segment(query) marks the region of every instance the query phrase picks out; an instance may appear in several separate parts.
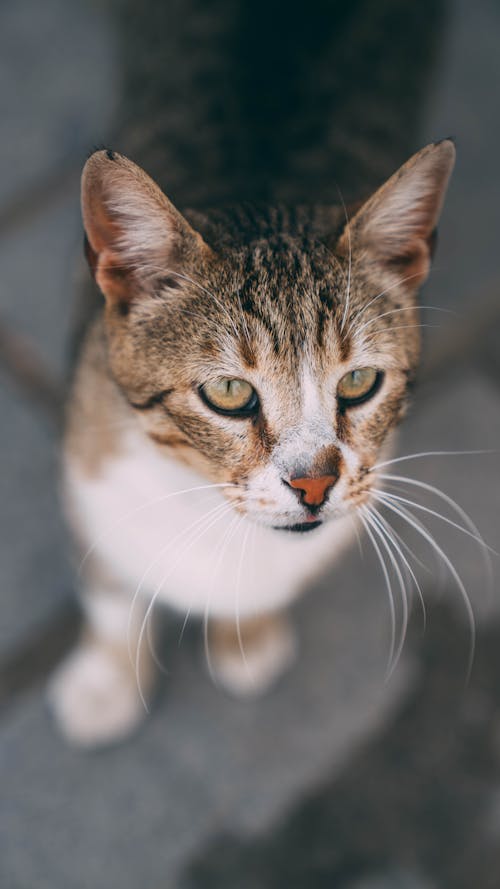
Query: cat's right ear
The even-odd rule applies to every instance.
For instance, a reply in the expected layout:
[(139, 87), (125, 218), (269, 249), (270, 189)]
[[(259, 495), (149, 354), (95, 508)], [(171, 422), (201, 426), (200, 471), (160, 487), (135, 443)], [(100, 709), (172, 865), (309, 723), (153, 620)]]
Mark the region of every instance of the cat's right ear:
[(367, 262), (398, 271), (415, 287), (419, 287), (428, 274), (433, 248), (435, 232), (455, 158), (455, 149), (452, 141), (448, 139), (427, 146), (412, 157), (365, 203), (348, 223), (337, 245), (338, 252), (347, 257), (352, 252), (364, 256)]
[(131, 302), (155, 291), (160, 280), (173, 275), (173, 280), (182, 281), (182, 273), (194, 268), (211, 255), (211, 250), (177, 210), (151, 178), (139, 167), (123, 156), (108, 150), (92, 153), (85, 166), (82, 175), (81, 199), (83, 220), (86, 237), (86, 255), (97, 284), (108, 301), (125, 307)]

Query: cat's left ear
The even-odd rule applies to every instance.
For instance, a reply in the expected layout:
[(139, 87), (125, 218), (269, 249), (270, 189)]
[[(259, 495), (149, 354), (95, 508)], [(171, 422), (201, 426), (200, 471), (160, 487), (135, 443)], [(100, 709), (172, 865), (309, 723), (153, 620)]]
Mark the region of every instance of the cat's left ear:
[(177, 210), (153, 180), (139, 167), (125, 157), (114, 152), (104, 150), (93, 153), (86, 163), (82, 176), (81, 201), (86, 240), (87, 259), (100, 288), (109, 303), (118, 304), (124, 308), (131, 302), (154, 292), (161, 280), (169, 279), (174, 282), (182, 282), (182, 275), (191, 271), (212, 255), (211, 250)]
[(387, 268), (393, 268), (405, 276), (411, 288), (420, 286), (427, 276), (432, 256), (433, 241), (447, 186), (455, 162), (455, 149), (452, 141), (447, 139), (427, 146), (411, 158), (361, 207), (346, 227), (337, 244), (337, 251), (346, 256), (351, 252), (360, 255), (361, 250), (369, 262), (379, 263)]

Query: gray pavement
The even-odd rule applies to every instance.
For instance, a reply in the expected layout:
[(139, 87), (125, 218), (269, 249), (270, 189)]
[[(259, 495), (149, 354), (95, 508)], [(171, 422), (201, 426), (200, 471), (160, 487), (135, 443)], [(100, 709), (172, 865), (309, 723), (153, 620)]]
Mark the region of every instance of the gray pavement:
[[(3, 889), (130, 889), (294, 886), (348, 889), (497, 889), (500, 879), (500, 726), (496, 682), (500, 636), (500, 601), (497, 566), (492, 591), (487, 586), (482, 559), (475, 543), (450, 526), (423, 514), (464, 580), (478, 620), (476, 663), (467, 692), (464, 687), (469, 635), (458, 586), (413, 539), (431, 570), (420, 575), (429, 611), (425, 636), (417, 606), (404, 656), (389, 682), (384, 681), (390, 627), (383, 579), (367, 542), (362, 560), (356, 549), (294, 609), (302, 643), (300, 661), (271, 696), (250, 704), (234, 703), (213, 688), (203, 669), (198, 635), (193, 628), (177, 649), (178, 625), (167, 627), (162, 652), (169, 670), (150, 720), (124, 745), (92, 755), (70, 751), (56, 734), (44, 704), (42, 679), (35, 676), (4, 705), (0, 727), (0, 884)], [(0, 8), (0, 103), (5, 110), (0, 147), (0, 293), (2, 318), (33, 338), (54, 374), (63, 378), (80, 248), (77, 174), (88, 148), (105, 140), (120, 93), (111, 26), (102, 3), (23, 0)], [(430, 104), (422, 142), (452, 133), (457, 137), (459, 158), (444, 218), (437, 262), (423, 301), (460, 310), (473, 329), (478, 303), (496, 305), (500, 283), (495, 239), (499, 220), (497, 152), (500, 125), (492, 112), (492, 84), (499, 78), (496, 45), (500, 27), (500, 8), (490, 0), (470, 4), (462, 0), (450, 6), (447, 45)], [(7, 380), (0, 391), (2, 424), (0, 538), (1, 589), (0, 664), (13, 661), (74, 598), (74, 581), (57, 500), (57, 455), (54, 436)], [(399, 451), (496, 449), (500, 440), (500, 366), (496, 363), (498, 330), (494, 328), (427, 381), (401, 432)], [(396, 465), (396, 471), (438, 486), (461, 503), (490, 544), (499, 549), (500, 456), (494, 454), (417, 460)], [(428, 359), (446, 353), (450, 335), (445, 314), (442, 327), (429, 337)], [(439, 510), (439, 501), (429, 496), (420, 501)]]

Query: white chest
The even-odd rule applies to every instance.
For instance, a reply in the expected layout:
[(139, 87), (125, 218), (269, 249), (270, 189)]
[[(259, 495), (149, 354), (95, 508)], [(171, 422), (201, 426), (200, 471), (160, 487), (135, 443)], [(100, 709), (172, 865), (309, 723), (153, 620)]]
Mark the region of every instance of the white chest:
[(182, 612), (220, 616), (249, 615), (279, 608), (291, 600), (309, 580), (334, 559), (351, 535), (352, 527), (348, 519), (332, 522), (307, 534), (297, 534), (270, 529), (238, 516), (217, 487), (211, 488), (204, 478), (173, 460), (165, 459), (141, 433), (130, 433), (123, 453), (108, 460), (99, 476), (90, 478), (82, 473), (77, 463), (67, 462), (65, 476), (67, 501), (70, 520), (89, 551), (86, 562), (97, 556), (131, 598), (135, 595), (153, 596)]

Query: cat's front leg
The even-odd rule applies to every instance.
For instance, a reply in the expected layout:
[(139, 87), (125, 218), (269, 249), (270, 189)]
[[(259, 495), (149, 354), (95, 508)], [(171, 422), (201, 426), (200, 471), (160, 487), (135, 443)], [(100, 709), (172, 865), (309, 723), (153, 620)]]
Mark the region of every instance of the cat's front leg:
[(243, 619), (238, 622), (234, 619), (217, 619), (212, 621), (209, 628), (207, 656), (215, 681), (233, 695), (244, 697), (256, 696), (267, 692), (291, 665), (295, 659), (297, 648), (296, 634), (289, 618), (284, 612), (276, 612)]
[(136, 602), (130, 619), (131, 600), (110, 585), (93, 586), (82, 595), (85, 620), (79, 644), (55, 671), (50, 682), (48, 692), (49, 702), (61, 730), (69, 741), (79, 746), (92, 747), (112, 743), (126, 737), (146, 716), (145, 702), (151, 697), (155, 674), (153, 659), (149, 645), (149, 634), (141, 631), (145, 610), (143, 601)]

